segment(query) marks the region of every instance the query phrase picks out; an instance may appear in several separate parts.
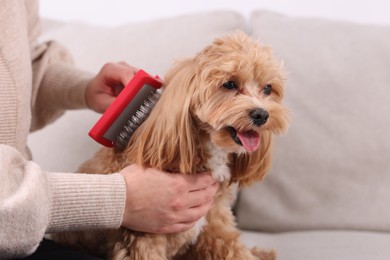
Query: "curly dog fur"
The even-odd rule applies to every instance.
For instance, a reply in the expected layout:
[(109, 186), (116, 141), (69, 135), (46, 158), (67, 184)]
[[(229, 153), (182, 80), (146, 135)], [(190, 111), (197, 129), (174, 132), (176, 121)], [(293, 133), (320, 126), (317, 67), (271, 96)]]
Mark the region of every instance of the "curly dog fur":
[(134, 163), (167, 171), (176, 171), (186, 174), (209, 171), (221, 184), (215, 198), (215, 203), (207, 215), (188, 231), (172, 234), (151, 234), (136, 232), (127, 229), (73, 232), (56, 235), (56, 240), (66, 244), (76, 246), (97, 254), (102, 254), (111, 259), (233, 259), (275, 259), (274, 251), (266, 251), (256, 248), (248, 249), (239, 241), (240, 231), (236, 228), (234, 217), (230, 207), (234, 197), (230, 189), (232, 183), (237, 183), (241, 187), (249, 185), (255, 181), (261, 181), (270, 168), (272, 140), (273, 136), (286, 130), (288, 123), (287, 111), (282, 102), (284, 94), (284, 77), (282, 71), (282, 64), (274, 57), (270, 48), (259, 43), (240, 31), (217, 39), (194, 57), (177, 62), (166, 76), (162, 95), (148, 118), (134, 133), (127, 148), (120, 153), (108, 148), (101, 148), (96, 155), (81, 166), (80, 172), (92, 173), (101, 172), (109, 174), (116, 172), (128, 165)]

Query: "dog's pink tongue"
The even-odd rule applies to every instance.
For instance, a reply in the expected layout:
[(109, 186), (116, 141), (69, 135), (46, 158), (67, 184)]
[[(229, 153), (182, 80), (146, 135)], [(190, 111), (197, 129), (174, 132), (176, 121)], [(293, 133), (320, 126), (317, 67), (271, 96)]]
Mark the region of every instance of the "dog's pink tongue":
[(255, 131), (252, 130), (248, 131), (238, 132), (237, 135), (241, 142), (243, 146), (247, 151), (252, 152), (258, 149), (258, 148), (260, 144), (260, 137), (258, 133)]

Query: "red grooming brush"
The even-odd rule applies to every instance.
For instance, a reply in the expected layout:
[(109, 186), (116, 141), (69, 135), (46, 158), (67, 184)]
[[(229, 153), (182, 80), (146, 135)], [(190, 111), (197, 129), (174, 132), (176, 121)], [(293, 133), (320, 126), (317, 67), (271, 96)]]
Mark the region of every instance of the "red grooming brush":
[(148, 116), (161, 94), (161, 92), (157, 90), (162, 86), (162, 82), (158, 76), (154, 77), (142, 70), (139, 70), (117, 97), (89, 132), (90, 136), (99, 143), (105, 146), (114, 148), (119, 151), (123, 150), (126, 146), (133, 133), (144, 121)]

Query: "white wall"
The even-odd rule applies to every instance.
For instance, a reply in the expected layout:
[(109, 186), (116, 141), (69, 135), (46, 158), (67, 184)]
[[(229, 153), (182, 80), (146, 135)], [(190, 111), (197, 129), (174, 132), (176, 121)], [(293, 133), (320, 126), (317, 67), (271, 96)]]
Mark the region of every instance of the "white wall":
[(81, 20), (89, 23), (113, 26), (129, 22), (142, 21), (158, 18), (189, 13), (197, 11), (221, 9), (236, 10), (249, 17), (252, 10), (259, 9), (268, 9), (295, 16), (312, 16), (353, 21), (362, 23), (385, 24), (390, 24), (390, 1), (386, 0), (194, 0), (190, 1), (186, 0), (80, 0), (41, 0), (41, 12), (42, 16), (49, 18), (67, 21), (74, 20)]

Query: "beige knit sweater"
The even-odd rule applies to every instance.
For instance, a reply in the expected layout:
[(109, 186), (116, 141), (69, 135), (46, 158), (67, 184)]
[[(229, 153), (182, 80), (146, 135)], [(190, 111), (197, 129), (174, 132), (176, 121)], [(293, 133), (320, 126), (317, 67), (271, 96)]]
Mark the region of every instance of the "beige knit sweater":
[[(34, 162), (29, 161), (30, 157), (26, 144), (29, 131), (38, 129), (53, 121), (67, 109), (86, 108), (85, 97), (86, 84), (91, 79), (91, 75), (74, 69), (70, 64), (69, 56), (59, 44), (53, 42), (37, 45), (36, 39), (40, 31), (37, 0), (1, 0), (0, 5), (0, 259), (31, 254), (38, 246), (45, 233), (57, 231), (99, 228), (118, 228), (122, 220), (125, 201), (125, 185), (123, 177), (119, 174), (107, 175), (95, 175), (47, 172)], [(62, 147), (53, 147), (54, 150)]]

